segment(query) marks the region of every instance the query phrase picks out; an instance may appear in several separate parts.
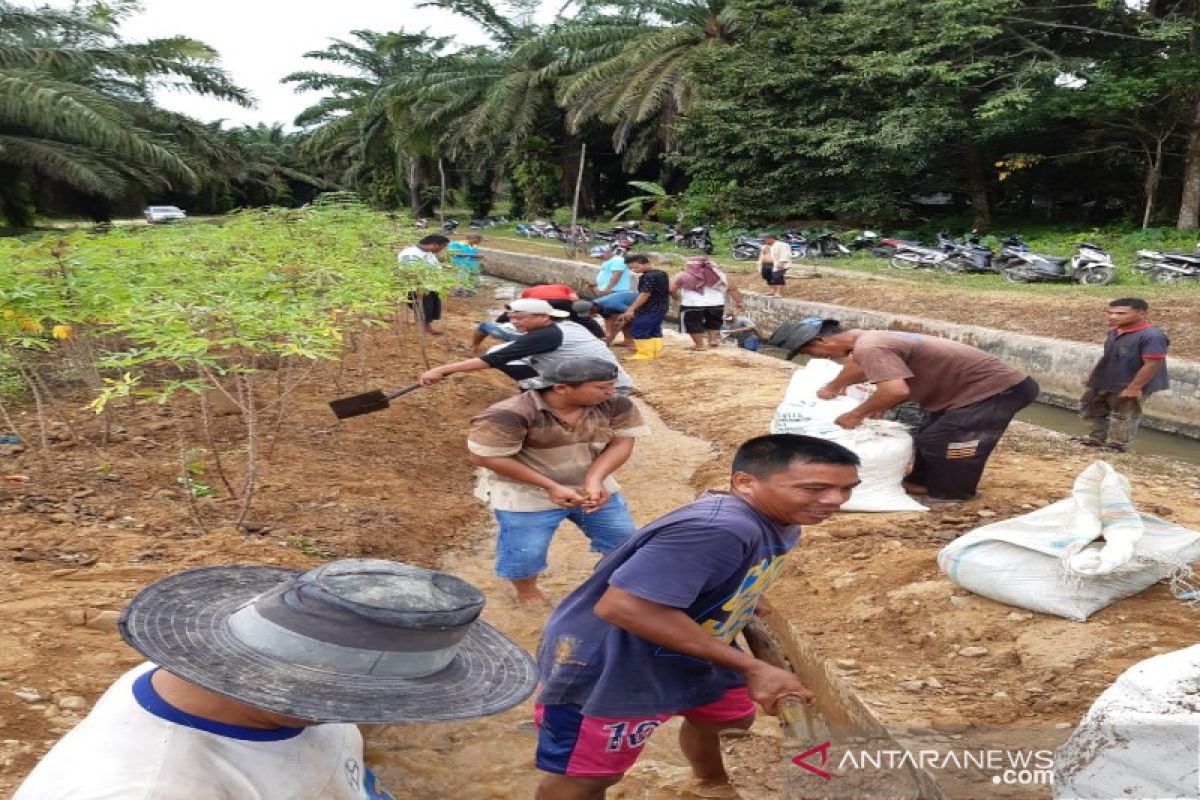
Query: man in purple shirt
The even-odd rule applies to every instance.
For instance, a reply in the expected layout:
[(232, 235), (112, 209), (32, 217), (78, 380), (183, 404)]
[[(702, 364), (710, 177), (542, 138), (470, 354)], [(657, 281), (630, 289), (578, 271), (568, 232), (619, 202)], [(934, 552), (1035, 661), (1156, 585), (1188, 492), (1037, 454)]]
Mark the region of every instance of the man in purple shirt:
[(749, 727), (755, 715), (755, 702), (772, 715), (783, 696), (795, 695), (808, 702), (813, 698), (792, 673), (758, 660), (732, 645), (736, 636), (747, 623), (799, 537), (799, 525), (823, 523), (848, 498), (857, 481), (858, 456), (834, 442), (805, 436), (782, 434), (753, 438), (740, 446), (733, 460), (730, 492), (713, 492), (652, 522), (608, 554), (585, 583), (563, 600), (546, 623), (538, 656), (541, 691), (536, 712), (539, 729), (536, 765), (545, 772), (536, 800), (601, 800), (632, 766), (652, 732), (674, 715), (684, 716), (679, 742), (700, 787), (715, 788), (728, 784), (718, 740), (721, 729)]
[(1125, 450), (1133, 439), (1142, 415), (1142, 400), (1155, 392), (1169, 388), (1166, 360), (1169, 342), (1165, 333), (1148, 322), (1149, 304), (1139, 298), (1123, 298), (1109, 302), (1105, 315), (1109, 325), (1102, 356), (1084, 382), (1085, 390), (1080, 402), (1082, 418), (1089, 428), (1088, 435), (1074, 440), (1086, 446), (1101, 447), (1120, 452)]

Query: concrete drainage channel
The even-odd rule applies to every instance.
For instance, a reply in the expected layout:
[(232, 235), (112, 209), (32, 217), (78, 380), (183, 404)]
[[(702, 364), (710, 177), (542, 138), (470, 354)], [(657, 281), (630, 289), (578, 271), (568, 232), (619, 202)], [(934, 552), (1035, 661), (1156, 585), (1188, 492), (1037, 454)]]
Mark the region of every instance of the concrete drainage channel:
[[(812, 643), (781, 615), (774, 612), (751, 623), (745, 635), (757, 657), (792, 671), (815, 696), (815, 712), (806, 724), (802, 742), (781, 741), (772, 736), (742, 741), (736, 735), (725, 740), (727, 756), (740, 800), (823, 800), (827, 798), (854, 798), (858, 800), (938, 800), (962, 795), (946, 793), (931, 772), (915, 763), (894, 763), (892, 769), (843, 769), (842, 762), (853, 752), (898, 753), (918, 749), (888, 729), (834, 670), (835, 665), (819, 655)], [(931, 729), (935, 742), (923, 741), (919, 749), (929, 752), (930, 746), (950, 746), (958, 734), (938, 735)], [(759, 764), (778, 765), (762, 770), (750, 766)]]
[[(948, 323), (939, 320), (787, 299), (776, 299), (745, 291), (746, 314), (768, 332), (782, 321), (807, 316), (835, 317), (854, 327), (920, 332), (962, 341), (996, 355), (1028, 371), (1041, 385), (1043, 392), (1040, 402), (1019, 415), (1017, 419), (1071, 435), (1083, 432), (1072, 412), (1080, 390), (1080, 381), (1099, 357), (1102, 349), (1097, 345), (1017, 334), (1013, 332)], [(1171, 358), (1171, 391), (1157, 394), (1147, 404), (1143, 430), (1133, 448), (1134, 454), (1158, 455), (1199, 463), (1200, 415), (1200, 363)], [(485, 269), (489, 275), (523, 285), (538, 283), (563, 283), (576, 289), (583, 296), (590, 296), (597, 268), (573, 261), (481, 248), (486, 258)]]

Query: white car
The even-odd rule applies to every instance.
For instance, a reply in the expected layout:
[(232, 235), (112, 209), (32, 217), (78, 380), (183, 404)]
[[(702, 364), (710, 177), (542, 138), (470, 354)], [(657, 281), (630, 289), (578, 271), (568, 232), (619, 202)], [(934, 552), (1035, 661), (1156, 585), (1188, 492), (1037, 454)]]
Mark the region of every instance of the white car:
[(162, 223), (186, 219), (186, 212), (175, 206), (150, 206), (145, 208), (144, 212), (144, 216), (147, 222), (151, 224)]

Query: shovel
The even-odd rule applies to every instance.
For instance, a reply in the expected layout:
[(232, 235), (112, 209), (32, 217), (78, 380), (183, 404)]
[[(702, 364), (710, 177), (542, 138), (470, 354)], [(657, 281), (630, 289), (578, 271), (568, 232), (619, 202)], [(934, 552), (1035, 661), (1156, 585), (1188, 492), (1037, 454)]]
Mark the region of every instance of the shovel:
[[(817, 732), (813, 708), (795, 696), (785, 696), (778, 701), (777, 716), (783, 738), (744, 731), (724, 731), (721, 735), (722, 747), (726, 754), (734, 756), (740, 767), (730, 776), (739, 797), (745, 800), (777, 799), (793, 800), (802, 796), (794, 786), (788, 786), (782, 765), (817, 744)], [(750, 651), (755, 657), (782, 669), (791, 669), (786, 656), (763, 622), (756, 618), (743, 629), (743, 635)]]
[(384, 410), (388, 408), (390, 401), (421, 387), (420, 383), (408, 385), (400, 389), (386, 394), (380, 390), (374, 390), (357, 395), (330, 401), (329, 406), (339, 420)]

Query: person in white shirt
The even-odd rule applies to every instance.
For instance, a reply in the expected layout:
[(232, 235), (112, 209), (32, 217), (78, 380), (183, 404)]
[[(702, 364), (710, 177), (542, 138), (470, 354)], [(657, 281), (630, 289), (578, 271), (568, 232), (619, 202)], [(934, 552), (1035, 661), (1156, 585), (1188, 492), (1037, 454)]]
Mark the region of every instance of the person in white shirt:
[(791, 247), (786, 241), (782, 241), (774, 234), (769, 233), (763, 236), (763, 241), (758, 262), (762, 279), (766, 282), (768, 295), (776, 297), (780, 296), (781, 287), (785, 285), (786, 272), (790, 268), (791, 254)]
[(731, 295), (738, 309), (744, 309), (744, 304), (740, 291), (706, 254), (689, 257), (683, 271), (673, 277), (670, 285), (671, 295), (680, 302), (680, 325), (682, 330), (692, 338), (693, 346), (689, 349), (696, 351), (719, 347), (727, 295)]
[(13, 800), (391, 800), (363, 762), (363, 740), (355, 722), (396, 723), (465, 719), (501, 712), (523, 701), (537, 680), (529, 657), (504, 635), (477, 619), (485, 601), (478, 589), (452, 575), (379, 559), (344, 559), (305, 572), (261, 566), (227, 566), (196, 569), (170, 576), (147, 587), (130, 602), (117, 624), (125, 641), (149, 660), (118, 679), (99, 700), (89, 715), (52, 748), (17, 790)]
[[(447, 237), (440, 235), (431, 235), (422, 238), (417, 244), (402, 249), (397, 256), (398, 263), (402, 265), (414, 265), (436, 269), (442, 267), (436, 255), (443, 251), (451, 241)], [(411, 292), (408, 302), (424, 332), (430, 335), (442, 335), (441, 331), (434, 328), (433, 323), (440, 319), (442, 314), (442, 302), (438, 291)]]

